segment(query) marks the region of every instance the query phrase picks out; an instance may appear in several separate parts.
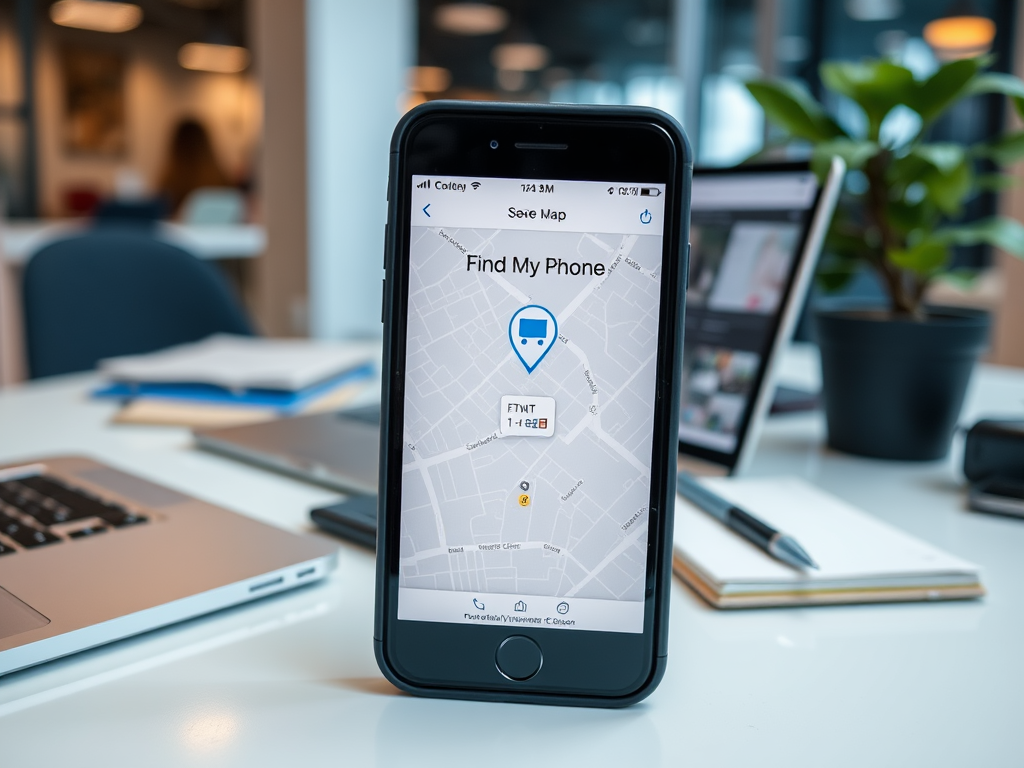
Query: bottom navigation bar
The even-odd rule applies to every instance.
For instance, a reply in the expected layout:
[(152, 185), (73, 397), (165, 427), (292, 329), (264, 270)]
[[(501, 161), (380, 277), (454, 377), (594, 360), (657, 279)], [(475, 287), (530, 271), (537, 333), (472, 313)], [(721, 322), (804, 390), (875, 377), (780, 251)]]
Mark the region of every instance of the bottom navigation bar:
[(402, 620), (495, 625), (514, 627), (527, 627), (639, 633), (643, 632), (644, 602), (485, 593), (399, 588), (398, 603), (398, 618)]

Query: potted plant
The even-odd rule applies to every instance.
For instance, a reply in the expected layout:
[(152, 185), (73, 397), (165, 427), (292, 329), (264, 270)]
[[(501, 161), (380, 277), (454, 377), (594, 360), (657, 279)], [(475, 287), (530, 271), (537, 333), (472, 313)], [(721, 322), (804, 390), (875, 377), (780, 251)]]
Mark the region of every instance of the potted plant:
[(928, 140), (931, 126), (957, 103), (977, 94), (994, 93), (1009, 97), (1020, 114), (1024, 115), (1024, 82), (1014, 76), (987, 72), (988, 58), (954, 60), (922, 80), (894, 61), (826, 62), (819, 70), (824, 87), (857, 105), (864, 122), (858, 130), (844, 128), (800, 85), (784, 80), (756, 80), (746, 85), (770, 121), (784, 131), (786, 140), (810, 143), (814, 167), (823, 169), (832, 155), (842, 156), (853, 176), (829, 234), (819, 278), (834, 287), (865, 264), (875, 271), (887, 293), (888, 304), (855, 311), (818, 312), (817, 319), (829, 444), (834, 448), (863, 455), (904, 460), (934, 460), (947, 454), (970, 374), (987, 340), (989, 316), (979, 311), (930, 307), (923, 303), (930, 283), (951, 275), (951, 248), (956, 245), (988, 244), (1024, 257), (1024, 225), (1000, 216), (972, 222), (961, 221), (964, 203), (981, 190), (1005, 188), (1008, 177), (978, 170), (984, 160), (1003, 167), (1024, 158), (1024, 130), (968, 147)]

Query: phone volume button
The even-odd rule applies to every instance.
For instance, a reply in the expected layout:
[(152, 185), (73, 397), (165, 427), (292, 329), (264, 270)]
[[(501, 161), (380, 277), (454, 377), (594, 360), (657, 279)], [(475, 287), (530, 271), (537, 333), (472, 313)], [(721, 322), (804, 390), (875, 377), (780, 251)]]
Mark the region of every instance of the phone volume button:
[(386, 271), (387, 265), (387, 256), (388, 240), (389, 226), (386, 222), (384, 229), (384, 240), (383, 257), (382, 266)]
[(381, 311), (381, 323), (384, 324), (385, 318), (385, 306), (387, 291), (387, 284), (385, 278), (382, 282), (382, 288)]

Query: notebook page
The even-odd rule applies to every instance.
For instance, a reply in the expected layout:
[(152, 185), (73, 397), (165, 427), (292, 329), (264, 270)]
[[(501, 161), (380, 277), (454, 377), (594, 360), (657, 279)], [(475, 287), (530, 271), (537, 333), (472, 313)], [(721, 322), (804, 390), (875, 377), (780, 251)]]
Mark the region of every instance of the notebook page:
[(718, 584), (751, 583), (809, 584), (822, 581), (872, 580), (899, 579), (916, 576), (977, 575), (978, 567), (907, 534), (796, 478), (746, 479), (717, 478), (700, 480), (709, 488), (778, 529), (794, 536), (819, 564), (822, 569), (804, 574), (779, 562), (682, 498), (677, 497), (674, 542), (681, 556)]

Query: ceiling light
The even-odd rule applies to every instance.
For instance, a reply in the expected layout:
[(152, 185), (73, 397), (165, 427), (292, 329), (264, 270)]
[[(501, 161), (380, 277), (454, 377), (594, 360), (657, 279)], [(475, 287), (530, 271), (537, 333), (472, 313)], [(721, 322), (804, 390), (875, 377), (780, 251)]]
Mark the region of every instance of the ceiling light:
[(492, 34), (502, 31), (508, 25), (509, 15), (505, 9), (491, 4), (470, 2), (463, 3), (449, 3), (436, 8), (433, 15), (434, 24), (440, 30), (454, 34), (467, 35), (481, 35)]
[(114, 2), (110, 0), (61, 0), (50, 7), (50, 17), (53, 22), (62, 26), (111, 33), (125, 32), (135, 28), (141, 23), (144, 13), (138, 5), (122, 2)]
[(249, 52), (244, 47), (218, 44), (193, 42), (184, 45), (179, 49), (178, 58), (179, 63), (184, 69), (221, 73), (239, 73), (249, 65)]
[(978, 56), (990, 50), (996, 31), (995, 23), (990, 19), (979, 16), (952, 16), (938, 19), (928, 23), (924, 29), (923, 36), (940, 60), (947, 61)]
[(408, 87), (410, 91), (417, 91), (427, 93), (445, 92), (451, 83), (451, 73), (447, 68), (432, 66), (416, 66), (409, 68), (407, 75)]
[(498, 70), (525, 71), (534, 71), (542, 69), (547, 65), (549, 58), (549, 51), (545, 46), (533, 43), (505, 43), (495, 47), (492, 52), (491, 61)]

